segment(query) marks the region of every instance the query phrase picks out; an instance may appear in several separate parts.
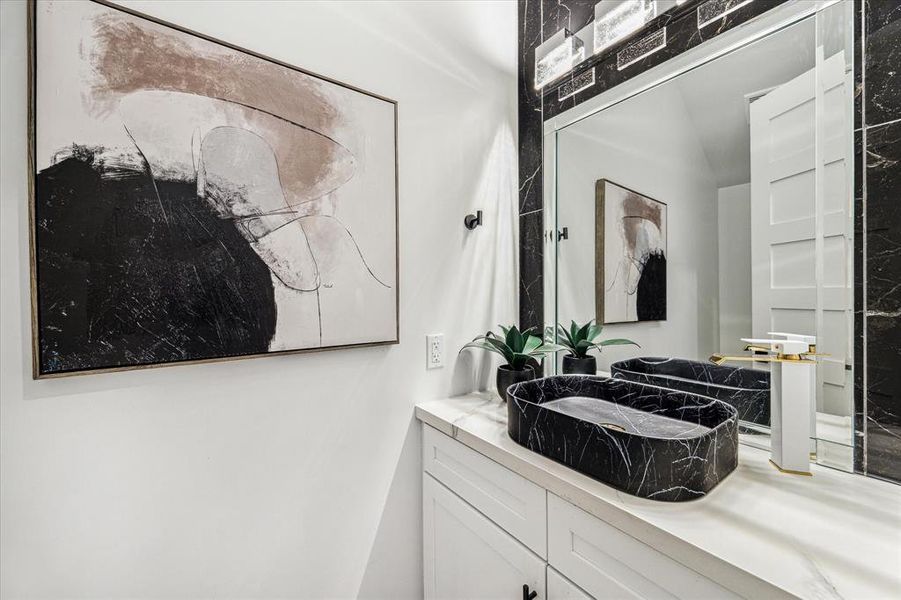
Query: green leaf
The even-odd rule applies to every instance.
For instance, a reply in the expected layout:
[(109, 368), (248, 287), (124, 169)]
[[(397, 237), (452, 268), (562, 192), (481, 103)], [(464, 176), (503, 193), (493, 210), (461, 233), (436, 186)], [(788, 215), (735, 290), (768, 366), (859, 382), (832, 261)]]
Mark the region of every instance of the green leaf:
[(592, 324), (587, 333), (586, 339), (592, 342), (594, 342), (600, 334), (603, 328), (601, 325), (596, 324)]
[(518, 353), (523, 349), (524, 339), (522, 333), (514, 325), (510, 330), (507, 336), (507, 345), (513, 352)]
[(486, 336), (479, 338), (470, 343), (465, 345), (461, 350), (468, 348), (476, 348), (486, 350), (501, 355), (509, 363), (513, 354), (503, 341), (495, 337)]
[(558, 334), (559, 342), (562, 343), (568, 347), (570, 347), (573, 345), (573, 341), (569, 333), (566, 328), (559, 324), (558, 325)]
[(577, 334), (579, 340), (583, 340), (587, 339), (589, 329), (591, 325), (591, 321), (590, 321), (578, 329)]
[(545, 343), (535, 350), (534, 354), (548, 354), (561, 351), (562, 350), (567, 350), (568, 348), (564, 346), (553, 343)]
[(509, 362), (514, 352), (504, 341), (498, 338), (492, 338), (486, 341), (496, 348), (497, 348), (498, 352), (504, 356)]
[(537, 349), (542, 345), (542, 340), (536, 336), (528, 335), (523, 345), (522, 354), (531, 355)]
[(634, 345), (638, 347), (641, 346), (631, 340), (620, 338), (614, 338), (599, 342), (596, 346), (602, 346), (625, 345)]
[(486, 350), (492, 352), (503, 355), (503, 353), (497, 348), (492, 345), (485, 342), (471, 342), (466, 344), (461, 348), (460, 352), (468, 348), (473, 348)]

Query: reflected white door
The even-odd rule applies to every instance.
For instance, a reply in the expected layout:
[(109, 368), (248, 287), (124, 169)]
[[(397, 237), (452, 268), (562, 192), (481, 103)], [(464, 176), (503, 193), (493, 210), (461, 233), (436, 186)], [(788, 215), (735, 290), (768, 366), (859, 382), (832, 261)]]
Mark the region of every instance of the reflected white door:
[(850, 415), (852, 390), (849, 363), (853, 319), (851, 286), (852, 214), (850, 187), (853, 156), (850, 137), (850, 73), (846, 72), (843, 52), (818, 63), (818, 67), (778, 87), (751, 104), (752, 288), (752, 324), (754, 337), (767, 337), (767, 331), (783, 331), (818, 336), (818, 351), (828, 353), (817, 370), (817, 410), (833, 414)]

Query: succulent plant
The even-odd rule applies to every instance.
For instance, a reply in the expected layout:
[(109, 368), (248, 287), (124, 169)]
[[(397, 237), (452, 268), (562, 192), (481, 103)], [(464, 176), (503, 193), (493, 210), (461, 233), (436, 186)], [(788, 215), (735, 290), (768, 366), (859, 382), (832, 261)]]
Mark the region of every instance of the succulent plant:
[(490, 331), (484, 335), (478, 336), (471, 342), (467, 344), (462, 348), (480, 348), (503, 356), (509, 367), (515, 370), (524, 370), (532, 360), (537, 360), (546, 354), (550, 354), (564, 349), (556, 344), (544, 342), (540, 336), (533, 335), (534, 327), (521, 331), (514, 325), (508, 327), (500, 325), (502, 336)]
[[(561, 324), (557, 323), (557, 342), (559, 342), (559, 348), (567, 350), (571, 356), (578, 358), (584, 358), (588, 356), (588, 352), (593, 349), (600, 349), (605, 346), (622, 345), (631, 345), (640, 346), (633, 341), (623, 338), (616, 338), (598, 341), (603, 327), (592, 320), (580, 326), (573, 320), (568, 330)], [(552, 334), (550, 326), (547, 334)], [(547, 335), (551, 339), (553, 335)]]

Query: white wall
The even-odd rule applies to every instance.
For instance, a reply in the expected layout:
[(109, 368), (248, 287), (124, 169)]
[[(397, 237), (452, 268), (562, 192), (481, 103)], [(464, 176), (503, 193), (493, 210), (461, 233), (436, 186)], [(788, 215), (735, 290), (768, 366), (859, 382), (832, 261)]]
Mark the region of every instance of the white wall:
[[(0, 409), (2, 465), (0, 553), (3, 597), (202, 597), (413, 598), (421, 596), (420, 447), (411, 407), (419, 401), (487, 384), (491, 364), (466, 355), (455, 361), (455, 350), (477, 333), (516, 317), (515, 59), (516, 3), (133, 2), (133, 8), (398, 100), (399, 104), (401, 345), (40, 381), (31, 381), (26, 176), (25, 3), (0, 1), (2, 32), (2, 163), (0, 289), (2, 308)], [(449, 367), (439, 371), (425, 371), (425, 334), (445, 332)], [(462, 217), (476, 207), (485, 210), (485, 225), (474, 232), (464, 231)]]
[(718, 344), (716, 183), (676, 86), (669, 85), (654, 89), (564, 129), (558, 135), (558, 225), (569, 227), (569, 239), (559, 244), (558, 273), (558, 303), (560, 320), (568, 324), (571, 319), (583, 322), (595, 316), (595, 181), (603, 177), (667, 204), (667, 319), (662, 321), (606, 325), (603, 338), (624, 337), (636, 341), (642, 347), (620, 346), (605, 348), (598, 360), (598, 369), (607, 371), (611, 362), (635, 356), (671, 356), (705, 360)]
[(750, 183), (718, 189), (718, 249), (719, 271), (719, 352), (727, 354), (743, 353), (745, 344), (739, 340), (752, 335), (751, 276), (751, 210)]

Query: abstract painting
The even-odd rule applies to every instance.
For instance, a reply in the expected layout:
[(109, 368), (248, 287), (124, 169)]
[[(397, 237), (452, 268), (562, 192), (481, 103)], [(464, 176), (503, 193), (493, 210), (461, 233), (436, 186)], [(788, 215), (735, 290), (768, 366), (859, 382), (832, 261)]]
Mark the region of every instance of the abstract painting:
[(667, 205), (605, 179), (596, 181), (596, 240), (595, 279), (597, 320), (606, 324), (666, 319), (666, 292)]
[(119, 7), (92, 0), (31, 2), (30, 23), (31, 47), (32, 285), (35, 377), (203, 361), (398, 341), (396, 102)]

